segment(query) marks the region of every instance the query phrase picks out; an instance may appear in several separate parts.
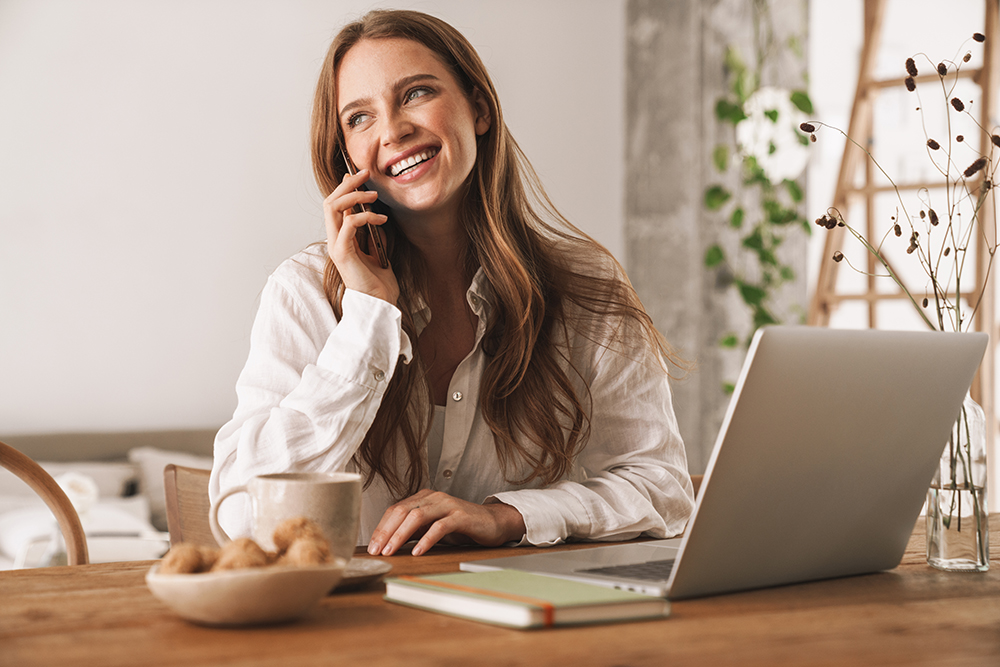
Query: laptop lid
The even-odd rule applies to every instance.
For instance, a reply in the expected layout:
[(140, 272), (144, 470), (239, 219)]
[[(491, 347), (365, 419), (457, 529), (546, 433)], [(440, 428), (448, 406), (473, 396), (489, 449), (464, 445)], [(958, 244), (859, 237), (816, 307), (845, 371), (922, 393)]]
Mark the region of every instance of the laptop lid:
[[(707, 468), (697, 503), (665, 589), (671, 600), (883, 570), (899, 564), (936, 466), (985, 349), (988, 336), (976, 333), (900, 332), (779, 326), (762, 328), (754, 336)], [(541, 572), (585, 580), (589, 557), (605, 568), (618, 558), (610, 554), (638, 545), (621, 545), (566, 553), (565, 573), (552, 571), (560, 553), (538, 554)], [(505, 566), (509, 559), (463, 564), (463, 569), (504, 566), (534, 571), (531, 554)], [(603, 573), (593, 583), (638, 589), (626, 580), (616, 585)]]

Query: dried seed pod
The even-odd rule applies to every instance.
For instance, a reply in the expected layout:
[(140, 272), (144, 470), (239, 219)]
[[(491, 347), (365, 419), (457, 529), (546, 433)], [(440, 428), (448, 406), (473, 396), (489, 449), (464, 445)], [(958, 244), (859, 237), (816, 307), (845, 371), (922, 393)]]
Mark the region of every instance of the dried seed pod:
[(969, 62), (971, 59), (971, 52), (967, 52), (963, 58), (963, 62)]
[(946, 247), (944, 250), (944, 256), (946, 257), (950, 255), (951, 249), (950, 247)]
[(913, 58), (906, 58), (905, 64), (906, 70), (908, 74), (912, 77), (918, 76), (918, 71)]
[(985, 42), (986, 38), (982, 33), (977, 32), (973, 34), (973, 39), (977, 42), (981, 43)]
[(922, 302), (922, 306), (925, 308), (927, 308), (929, 303), (929, 300), (925, 297)]
[(937, 64), (937, 71), (939, 75), (943, 77), (943, 76), (947, 75), (947, 67), (944, 62)]
[(959, 134), (959, 135), (956, 136), (956, 141), (960, 143), (964, 141), (964, 135)]
[(816, 129), (813, 124), (806, 122), (802, 122), (799, 127), (803, 132), (808, 133), (813, 133)]
[(937, 213), (931, 207), (928, 211), (931, 226), (937, 226), (939, 223), (939, 219)]
[(993, 134), (990, 138), (992, 143), (996, 146), (1000, 147), (1000, 135)]
[(960, 112), (964, 111), (965, 107), (964, 103), (957, 97), (952, 97), (951, 102), (952, 106), (956, 109), (956, 111)]
[(927, 140), (926, 145), (932, 150), (940, 150), (940, 145), (937, 141), (932, 138)]
[(837, 251), (833, 254), (832, 258), (834, 262), (839, 262), (843, 260), (844, 256), (842, 252), (838, 251)]
[(909, 92), (914, 92), (916, 88), (915, 81), (913, 77), (905, 77), (904, 83), (906, 87)]
[(963, 173), (966, 178), (970, 178), (975, 174), (980, 171), (985, 167), (987, 163), (987, 159), (985, 157), (981, 157), (976, 160), (968, 167), (967, 167)]
[(894, 227), (894, 232), (897, 237), (900, 237), (902, 234), (902, 230), (900, 225), (896, 224)]

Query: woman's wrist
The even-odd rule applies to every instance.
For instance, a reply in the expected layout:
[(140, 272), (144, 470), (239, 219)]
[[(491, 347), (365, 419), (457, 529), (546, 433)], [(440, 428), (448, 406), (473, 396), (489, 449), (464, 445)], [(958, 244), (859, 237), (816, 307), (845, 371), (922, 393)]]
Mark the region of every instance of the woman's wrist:
[(487, 509), (492, 513), (498, 525), (498, 529), (501, 537), (501, 543), (516, 542), (520, 541), (524, 536), (526, 532), (526, 528), (523, 517), (519, 511), (514, 507), (505, 503), (495, 501), (486, 505)]

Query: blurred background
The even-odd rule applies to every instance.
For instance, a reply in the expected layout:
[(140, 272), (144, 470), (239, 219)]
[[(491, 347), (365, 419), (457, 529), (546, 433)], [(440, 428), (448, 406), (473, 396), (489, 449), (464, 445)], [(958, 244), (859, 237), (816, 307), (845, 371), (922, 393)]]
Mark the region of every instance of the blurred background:
[[(748, 319), (730, 289), (702, 264), (706, 249), (726, 232), (705, 208), (702, 193), (713, 180), (712, 150), (727, 131), (712, 114), (716, 102), (731, 86), (725, 63), (729, 47), (751, 56), (760, 0), (430, 0), (387, 3), (344, 0), (0, 0), (0, 435), (218, 428), (235, 408), (234, 384), (245, 360), (257, 298), (268, 274), (286, 257), (323, 236), (321, 201), (309, 164), (308, 133), (313, 90), (325, 51), (340, 25), (375, 7), (413, 8), (440, 16), (462, 31), (479, 51), (494, 78), (508, 124), (562, 213), (621, 259), (657, 324), (697, 370), (675, 386), (675, 403), (694, 472), (702, 471), (729, 398), (722, 386), (738, 374), (743, 348), (721, 349), (717, 341), (729, 330), (745, 335)], [(808, 91), (817, 119), (847, 129), (862, 39), (862, 0), (772, 0), (769, 21), (782, 48), (764, 74), (766, 84)], [(904, 58), (919, 51), (946, 58), (982, 24), (983, 0), (891, 1), (876, 75), (900, 75)], [(831, 204), (843, 143), (830, 131), (810, 148), (809, 165), (796, 177), (806, 195), (797, 210), (810, 222)], [(793, 233), (782, 249), (796, 274), (780, 295), (785, 321), (801, 321), (815, 280), (822, 239), (819, 231)], [(847, 315), (837, 326), (864, 326)]]

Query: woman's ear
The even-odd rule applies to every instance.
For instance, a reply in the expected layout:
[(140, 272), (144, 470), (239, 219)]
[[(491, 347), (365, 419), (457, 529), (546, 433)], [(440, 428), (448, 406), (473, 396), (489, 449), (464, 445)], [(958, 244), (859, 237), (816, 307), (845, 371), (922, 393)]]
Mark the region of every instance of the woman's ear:
[(486, 96), (480, 89), (476, 88), (473, 92), (472, 101), (475, 114), (475, 131), (477, 136), (481, 136), (487, 132), (490, 128), (492, 123), (492, 118), (491, 109)]

